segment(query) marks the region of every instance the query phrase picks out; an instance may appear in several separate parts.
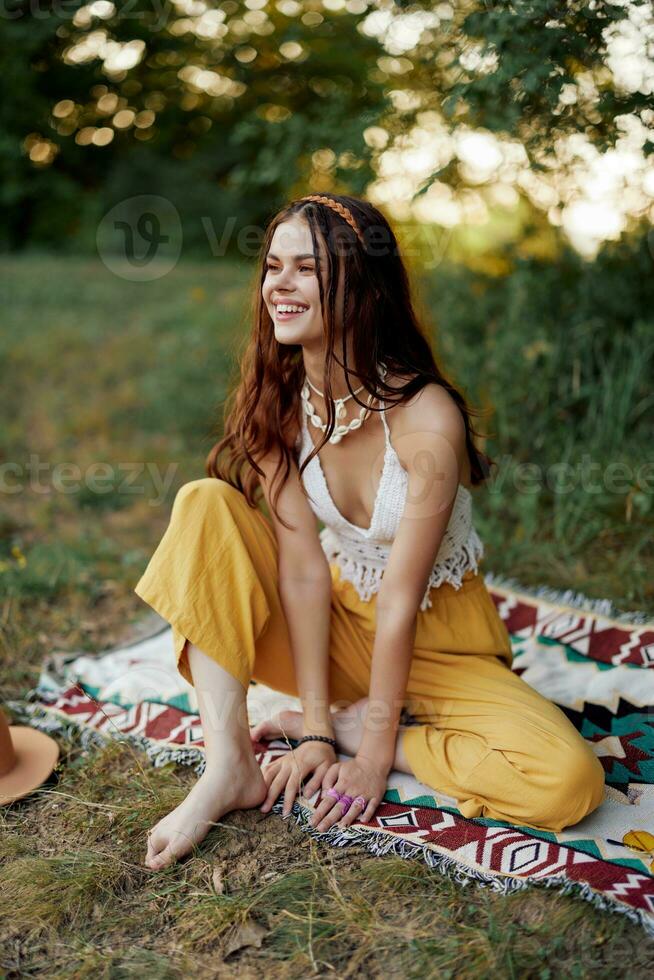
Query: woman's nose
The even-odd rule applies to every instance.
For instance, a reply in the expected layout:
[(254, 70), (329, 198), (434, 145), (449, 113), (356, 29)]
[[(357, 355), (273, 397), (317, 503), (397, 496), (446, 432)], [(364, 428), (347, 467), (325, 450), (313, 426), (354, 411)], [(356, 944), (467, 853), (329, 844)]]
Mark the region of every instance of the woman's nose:
[(292, 292), (294, 288), (293, 283), (294, 272), (290, 269), (286, 271), (282, 271), (277, 279), (277, 287), (282, 294), (286, 288), (287, 289)]

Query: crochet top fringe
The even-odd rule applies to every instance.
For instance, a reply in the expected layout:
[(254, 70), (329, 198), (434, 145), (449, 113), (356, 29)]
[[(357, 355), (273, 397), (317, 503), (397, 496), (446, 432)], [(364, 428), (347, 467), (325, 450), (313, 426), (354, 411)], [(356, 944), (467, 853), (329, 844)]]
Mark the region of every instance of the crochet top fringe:
[[(383, 408), (381, 412), (386, 444), (384, 462), (370, 526), (363, 529), (344, 518), (333, 502), (318, 455), (314, 456), (301, 476), (314, 514), (325, 526), (320, 533), (321, 545), (328, 561), (337, 563), (341, 578), (353, 584), (360, 598), (366, 602), (377, 592), (404, 509), (408, 482), (408, 475), (391, 443), (388, 425)], [(458, 590), (461, 586), (463, 574), (469, 570), (478, 571), (478, 564), (484, 554), (484, 547), (472, 522), (472, 494), (463, 484), (459, 484), (453, 508), (420, 605), (422, 612), (432, 606), (430, 590), (446, 582)], [(307, 425), (306, 416), (302, 410), (302, 427), (295, 446), (300, 466), (314, 447)], [(382, 366), (382, 376), (387, 372)]]

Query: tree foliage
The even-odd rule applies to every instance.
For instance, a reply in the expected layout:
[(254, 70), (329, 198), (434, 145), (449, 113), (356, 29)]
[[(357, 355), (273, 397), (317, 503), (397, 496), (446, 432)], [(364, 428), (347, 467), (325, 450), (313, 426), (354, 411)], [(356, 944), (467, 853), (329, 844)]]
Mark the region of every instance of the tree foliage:
[[(620, 87), (607, 62), (609, 36), (638, 11), (647, 11), (645, 0), (465, 0), (458, 4), (377, 0), (334, 10), (318, 0), (248, 5), (244, 0), (144, 0), (84, 4), (78, 0), (5, 0), (0, 19), (0, 51), (7, 94), (0, 106), (0, 175), (5, 216), (4, 245), (13, 249), (31, 241), (86, 244), (100, 216), (117, 201), (141, 193), (161, 193), (182, 212), (188, 243), (199, 233), (199, 217), (260, 224), (277, 204), (299, 190), (329, 188), (362, 193), (375, 175), (375, 151), (364, 136), (368, 126), (383, 126), (392, 137), (405, 132), (421, 111), (433, 109), (452, 127), (482, 128), (523, 142), (532, 168), (546, 167), (561, 137), (580, 132), (601, 150), (613, 145), (621, 133), (621, 116), (635, 116), (652, 132), (653, 111), (647, 86)], [(420, 189), (424, 192), (435, 178), (455, 184), (461, 178), (452, 164), (435, 171)], [(654, 144), (649, 138), (643, 148), (650, 153)]]
[[(460, 121), (519, 138), (535, 163), (550, 151), (557, 138), (574, 133), (582, 133), (602, 151), (613, 145), (622, 133), (617, 122), (621, 115), (642, 113), (652, 109), (651, 95), (637, 90), (630, 92), (619, 87), (607, 65), (607, 46), (610, 29), (628, 18), (629, 7), (610, 0), (509, 0), (509, 2), (464, 4), (460, 30), (455, 31), (456, 65), (462, 72), (448, 87), (443, 106)], [(493, 56), (494, 70), (466, 70), (461, 62), (471, 45), (478, 45), (480, 58)], [(643, 7), (643, 0), (633, 0), (633, 7)]]

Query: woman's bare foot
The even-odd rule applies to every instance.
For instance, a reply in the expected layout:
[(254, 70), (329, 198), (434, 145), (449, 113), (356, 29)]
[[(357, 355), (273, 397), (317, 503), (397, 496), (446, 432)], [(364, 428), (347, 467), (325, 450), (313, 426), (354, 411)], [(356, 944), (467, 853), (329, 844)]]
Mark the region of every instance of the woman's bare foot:
[(303, 715), (301, 711), (283, 710), (253, 726), (250, 732), (250, 736), (253, 741), (266, 740), (268, 741), (286, 737), (293, 739), (298, 739), (302, 736), (303, 724)]
[[(333, 711), (331, 717), (338, 748), (346, 754), (355, 755), (358, 749), (363, 732), (363, 717), (368, 698), (362, 698), (347, 708)], [(270, 740), (287, 737), (293, 739), (300, 739), (303, 733), (303, 716), (301, 711), (283, 710), (254, 726), (251, 730), (251, 738), (256, 741), (261, 739)]]
[[(332, 716), (333, 726), (339, 749), (344, 753), (351, 756), (355, 756), (359, 749), (364, 729), (364, 721), (368, 698), (364, 697), (345, 709), (335, 712)], [(407, 726), (399, 725), (392, 768), (411, 775), (412, 771), (403, 748), (403, 736)]]
[(204, 772), (182, 803), (156, 824), (148, 835), (148, 845), (145, 865), (153, 870), (161, 870), (188, 853), (205, 837), (213, 823), (232, 810), (258, 807), (266, 797), (267, 789), (261, 770), (252, 752), (235, 749), (232, 754), (227, 753), (221, 758), (219, 766), (215, 764)]
[(364, 697), (346, 708), (334, 712), (332, 716), (332, 722), (339, 749), (344, 753), (351, 756), (355, 756), (359, 748), (364, 728), (364, 719), (368, 698)]
[[(363, 734), (365, 714), (368, 698), (364, 697), (346, 708), (332, 711), (331, 718), (338, 749), (343, 753), (353, 757), (357, 754)], [(303, 717), (301, 711), (284, 710), (254, 726), (251, 731), (251, 739), (256, 740), (262, 739), (269, 740), (286, 737), (299, 740), (303, 733)], [(402, 735), (405, 729), (399, 725), (393, 768), (406, 773), (412, 773), (402, 746)]]

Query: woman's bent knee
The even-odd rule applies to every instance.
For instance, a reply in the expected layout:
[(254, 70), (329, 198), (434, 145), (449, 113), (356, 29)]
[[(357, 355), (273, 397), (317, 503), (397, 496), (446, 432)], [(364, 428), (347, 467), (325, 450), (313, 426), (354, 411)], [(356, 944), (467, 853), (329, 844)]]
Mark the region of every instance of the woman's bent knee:
[(592, 813), (605, 799), (605, 783), (604, 770), (601, 763), (588, 744), (580, 738), (579, 744), (574, 746), (566, 744), (555, 758), (549, 760), (549, 770), (554, 780), (554, 785), (548, 780), (551, 788), (545, 792), (542, 809), (540, 815), (535, 815), (535, 821), (545, 818), (555, 830), (574, 825)]
[[(494, 808), (500, 807), (512, 822), (557, 832), (577, 823), (590, 814), (602, 803), (605, 797), (605, 783), (603, 766), (588, 743), (579, 736), (578, 740), (562, 741), (558, 749), (532, 757), (528, 773), (512, 764), (513, 776), (518, 776), (518, 780), (513, 779), (510, 798), (505, 794), (494, 801)], [(492, 774), (491, 759), (495, 761), (495, 755), (477, 769), (476, 774), (483, 772), (485, 765)], [(494, 786), (502, 785), (495, 772)], [(498, 753), (504, 761), (509, 761), (504, 753)]]
[(570, 824), (575, 823), (591, 813), (602, 803), (605, 797), (605, 777), (603, 767), (599, 759), (594, 753), (588, 743), (582, 741), (581, 745), (568, 761), (567, 776), (565, 782), (566, 798), (571, 795), (573, 802), (572, 811), (570, 815)]
[(239, 490), (231, 484), (224, 480), (211, 477), (205, 477), (190, 481), (182, 485), (177, 492), (172, 509), (173, 515), (182, 514), (186, 515), (190, 512), (203, 515), (207, 513), (212, 513), (224, 504), (230, 507), (241, 499), (245, 499)]
[(189, 498), (196, 500), (212, 501), (220, 497), (226, 497), (233, 493), (238, 493), (239, 491), (225, 480), (209, 477), (205, 477), (190, 481), (182, 485), (177, 492), (175, 500), (183, 501)]

